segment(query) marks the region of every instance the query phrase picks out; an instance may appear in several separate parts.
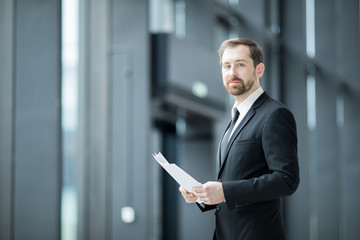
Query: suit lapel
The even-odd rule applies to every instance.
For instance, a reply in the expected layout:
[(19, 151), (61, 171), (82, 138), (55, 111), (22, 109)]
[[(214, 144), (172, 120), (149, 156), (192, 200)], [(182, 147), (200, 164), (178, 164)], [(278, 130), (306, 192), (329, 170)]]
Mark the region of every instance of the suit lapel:
[[(218, 177), (220, 177), (221, 173), (222, 170), (227, 160), (229, 151), (233, 143), (242, 130), (253, 117), (256, 113), (256, 109), (268, 98), (267, 94), (264, 92), (254, 103), (245, 116), (242, 120), (239, 125), (235, 130), (233, 134), (230, 139), (224, 154), (224, 160), (223, 160), (218, 172)], [(221, 149), (218, 154), (219, 158), (219, 162), (221, 157), (220, 153)], [(220, 149), (221, 143), (220, 141), (219, 149)], [(223, 134), (223, 138), (226, 132)], [(227, 130), (229, 126), (230, 125), (228, 125)]]
[(223, 139), (231, 124), (231, 120), (230, 120), (226, 128), (226, 129), (223, 134), (218, 146), (218, 150), (217, 157), (218, 155), (217, 162), (217, 172), (219, 171), (221, 166), (221, 162), (223, 162), (222, 158), (223, 154), (221, 151), (221, 147)]

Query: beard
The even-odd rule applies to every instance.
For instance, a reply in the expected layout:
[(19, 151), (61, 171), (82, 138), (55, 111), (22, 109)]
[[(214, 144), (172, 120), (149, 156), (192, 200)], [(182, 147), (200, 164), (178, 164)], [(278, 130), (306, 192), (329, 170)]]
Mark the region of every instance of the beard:
[[(235, 78), (231, 78), (226, 84), (225, 87), (230, 94), (234, 96), (238, 96), (242, 95), (246, 93), (252, 88), (255, 83), (255, 77), (251, 79), (245, 84), (244, 80), (236, 77)], [(234, 84), (230, 84), (231, 81), (238, 81), (239, 83), (235, 85)]]

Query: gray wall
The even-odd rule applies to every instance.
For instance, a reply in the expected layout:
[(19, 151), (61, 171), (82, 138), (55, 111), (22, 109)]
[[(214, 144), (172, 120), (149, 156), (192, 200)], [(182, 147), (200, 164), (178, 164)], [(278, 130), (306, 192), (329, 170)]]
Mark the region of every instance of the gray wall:
[[(111, 84), (111, 133), (112, 140), (111, 145), (111, 164), (112, 168), (111, 175), (111, 210), (112, 208), (110, 239), (149, 239), (154, 238), (153, 224), (157, 224), (152, 217), (153, 213), (151, 194), (152, 193), (151, 164), (152, 163), (150, 145), (150, 103), (150, 89), (149, 46), (150, 42), (148, 32), (148, 2), (144, 0), (138, 1), (125, 0), (127, 1), (111, 0), (110, 21), (111, 37), (110, 42), (109, 55), (111, 70), (110, 80)], [(121, 210), (124, 206), (134, 208), (136, 216), (135, 222), (131, 224), (126, 223), (121, 220)]]
[(79, 70), (80, 74), (79, 85), (79, 104), (78, 155), (77, 176), (78, 216), (78, 239), (106, 239), (107, 235), (108, 217), (108, 190), (107, 192), (108, 181), (109, 131), (108, 125), (109, 117), (109, 102), (108, 93), (109, 89), (108, 76), (108, 55), (107, 57), (109, 35), (108, 30), (108, 13), (109, 5), (108, 1), (79, 1), (80, 20), (79, 47)]
[(1, 239), (60, 239), (61, 159), (60, 69), (60, 32), (61, 28), (60, 1), (54, 0), (50, 1), (0, 1), (1, 17), (0, 31), (1, 35), (0, 47), (1, 51), (1, 105), (0, 140), (1, 178), (1, 224), (0, 235)]
[(13, 153), (12, 149), (13, 133), (13, 90), (14, 83), (13, 62), (14, 57), (13, 54), (13, 20), (14, 8), (12, 0), (0, 1), (0, 81), (0, 159), (0, 239), (9, 239), (11, 235), (11, 227), (12, 215), (11, 211), (12, 207), (12, 197), (11, 193), (12, 183), (12, 175)]

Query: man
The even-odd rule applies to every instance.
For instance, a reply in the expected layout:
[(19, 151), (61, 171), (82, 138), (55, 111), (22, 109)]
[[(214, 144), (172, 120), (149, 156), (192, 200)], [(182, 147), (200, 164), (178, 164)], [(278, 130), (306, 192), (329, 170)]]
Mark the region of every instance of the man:
[(299, 183), (299, 171), (297, 155), (297, 143), (296, 124), (292, 113), (282, 104), (269, 97), (260, 86), (260, 79), (265, 71), (263, 52), (256, 42), (245, 39), (231, 39), (223, 42), (219, 49), (220, 63), (224, 87), (235, 99), (232, 115), (235, 125), (227, 128), (220, 142), (217, 159), (219, 166), (217, 182), (208, 182), (199, 187), (194, 188), (195, 195), (180, 187), (179, 189), (187, 203), (195, 203), (198, 197), (205, 204), (197, 204), (202, 211), (216, 209), (216, 227), (213, 239), (224, 240), (253, 240), (262, 239), (277, 240), (286, 239), (282, 217), (280, 198), (294, 193)]

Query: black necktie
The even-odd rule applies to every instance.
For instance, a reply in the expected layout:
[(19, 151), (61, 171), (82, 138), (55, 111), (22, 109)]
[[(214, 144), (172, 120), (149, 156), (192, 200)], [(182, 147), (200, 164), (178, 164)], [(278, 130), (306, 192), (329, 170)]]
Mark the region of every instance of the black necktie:
[(233, 129), (240, 114), (236, 107), (233, 110), (234, 114), (234, 118), (233, 116), (229, 129), (228, 127), (228, 130), (224, 136), (221, 144), (221, 148), (220, 151), (221, 155), (220, 160), (221, 158), (220, 167), (224, 161), (224, 160), (226, 153), (227, 146), (229, 141), (229, 137)]

